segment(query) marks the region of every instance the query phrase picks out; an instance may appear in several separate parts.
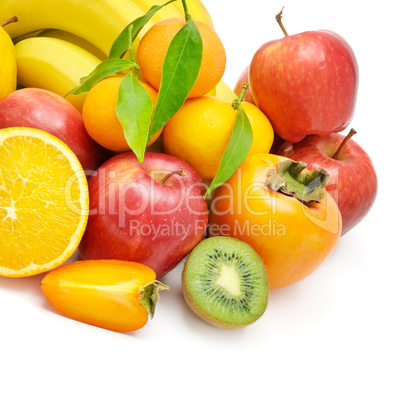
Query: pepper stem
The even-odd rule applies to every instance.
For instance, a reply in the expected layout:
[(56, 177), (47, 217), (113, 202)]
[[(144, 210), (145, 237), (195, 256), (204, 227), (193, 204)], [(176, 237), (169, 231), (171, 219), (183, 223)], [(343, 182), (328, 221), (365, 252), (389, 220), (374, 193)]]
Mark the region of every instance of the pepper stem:
[(332, 156), (333, 159), (338, 159), (340, 154), (348, 141), (349, 141), (350, 138), (358, 132), (356, 131), (352, 128), (349, 132), (348, 134), (343, 140), (339, 146), (337, 150)]
[(19, 19), (15, 16), (12, 17), (0, 23), (0, 26), (3, 27), (11, 23), (17, 22), (18, 20)]
[(162, 184), (166, 184), (165, 183), (168, 179), (174, 175), (185, 176), (185, 171), (183, 170), (179, 170), (181, 171), (173, 171), (169, 173), (160, 180), (161, 185)]
[(140, 287), (139, 301), (147, 311), (151, 318), (153, 318), (155, 312), (155, 308), (157, 303), (160, 299), (159, 292), (163, 290), (170, 290), (169, 286), (166, 285), (156, 280), (154, 280)]
[(303, 162), (296, 162), (289, 159), (277, 163), (277, 171), (274, 169), (270, 169), (267, 173), (266, 185), (274, 191), (279, 191), (287, 195), (294, 197), (306, 205), (309, 206), (315, 202), (319, 202), (325, 195), (325, 187), (329, 179), (329, 175), (326, 171), (322, 169), (309, 172), (303, 172), (307, 164)]
[(282, 16), (284, 7), (283, 6), (281, 10), (275, 17), (275, 18), (280, 27), (283, 32), (285, 36), (289, 36), (282, 22)]

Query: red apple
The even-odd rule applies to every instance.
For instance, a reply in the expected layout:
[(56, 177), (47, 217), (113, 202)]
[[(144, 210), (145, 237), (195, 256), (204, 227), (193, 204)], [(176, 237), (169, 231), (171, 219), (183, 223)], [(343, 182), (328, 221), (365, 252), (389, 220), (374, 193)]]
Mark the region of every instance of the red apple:
[(0, 128), (22, 126), (40, 129), (49, 133), (55, 136), (67, 144), (76, 155), (84, 169), (89, 173), (97, 169), (106, 159), (111, 154), (93, 140), (88, 134), (83, 123), (81, 113), (66, 100), (61, 96), (50, 91), (37, 88), (24, 88), (11, 93), (0, 101)]
[[(249, 70), (249, 66), (247, 66), (240, 75), (236, 84), (234, 91), (239, 96), (241, 92), (244, 84), (249, 81), (249, 76), (248, 78)], [(255, 105), (254, 99), (253, 98), (251, 92), (250, 86), (248, 86), (244, 99), (246, 101)]]
[(270, 153), (275, 154), (277, 154), (277, 152), (280, 147), (285, 141), (285, 140), (276, 133), (274, 131), (274, 138), (273, 143), (271, 147)]
[(146, 265), (155, 270), (158, 279), (176, 266), (202, 239), (206, 229), (208, 220), (208, 208), (203, 196), (205, 188), (201, 178), (191, 166), (174, 156), (153, 152), (146, 152), (144, 162), (140, 163), (132, 152), (126, 152), (113, 157), (103, 164), (93, 175), (89, 181), (90, 209), (87, 228), (79, 248), (81, 259), (114, 259), (135, 261)]
[(330, 31), (320, 30), (305, 32), (270, 41), (262, 45), (253, 56), (250, 66), (249, 81), (253, 98), (257, 105), (268, 117), (276, 133), (286, 140), (294, 142), (300, 141), (307, 135), (313, 134), (324, 136), (344, 130), (351, 122), (354, 112), (358, 87), (358, 65), (354, 54), (348, 43), (339, 35)]
[(312, 170), (322, 168), (330, 174), (330, 178), (326, 188), (336, 201), (340, 210), (342, 218), (342, 236), (361, 221), (366, 215), (374, 203), (377, 192), (377, 178), (373, 163), (368, 155), (355, 141), (349, 138), (356, 132), (352, 129), (348, 136), (337, 133), (333, 133), (325, 137), (310, 135), (298, 143), (284, 142), (277, 154), (299, 161), (307, 162), (307, 169)]

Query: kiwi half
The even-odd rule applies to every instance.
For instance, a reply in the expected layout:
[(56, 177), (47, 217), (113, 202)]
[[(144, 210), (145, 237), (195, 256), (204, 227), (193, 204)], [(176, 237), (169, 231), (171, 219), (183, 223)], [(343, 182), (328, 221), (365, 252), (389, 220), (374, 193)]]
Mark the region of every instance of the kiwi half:
[(185, 301), (193, 312), (205, 321), (215, 326), (228, 329), (244, 327), (256, 321), (265, 311), (267, 307), (269, 291), (265, 267), (257, 252), (249, 245), (237, 239), (226, 237), (211, 237), (199, 243), (192, 251), (188, 257), (182, 275), (182, 288)]

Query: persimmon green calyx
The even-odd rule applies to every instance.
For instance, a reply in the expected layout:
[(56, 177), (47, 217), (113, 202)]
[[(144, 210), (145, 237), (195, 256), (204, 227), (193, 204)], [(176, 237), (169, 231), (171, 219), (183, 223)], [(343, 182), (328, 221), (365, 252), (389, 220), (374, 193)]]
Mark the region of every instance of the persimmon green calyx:
[(319, 202), (325, 195), (325, 187), (329, 179), (329, 174), (323, 169), (303, 172), (307, 165), (305, 162), (296, 162), (291, 160), (282, 161), (277, 163), (277, 171), (274, 169), (270, 169), (267, 173), (266, 185), (271, 189), (293, 197), (297, 199), (308, 206), (315, 202)]

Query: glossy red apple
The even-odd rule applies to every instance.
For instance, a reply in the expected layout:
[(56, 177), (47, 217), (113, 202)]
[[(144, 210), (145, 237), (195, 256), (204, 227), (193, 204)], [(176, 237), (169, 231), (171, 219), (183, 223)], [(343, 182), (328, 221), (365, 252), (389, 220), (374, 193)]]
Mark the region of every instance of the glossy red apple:
[[(241, 92), (245, 83), (249, 81), (249, 75), (248, 77), (249, 71), (249, 66), (247, 66), (242, 72), (239, 77), (235, 86), (234, 91), (239, 96)], [(244, 100), (250, 103), (255, 104), (251, 91), (250, 86), (249, 86), (246, 91), (245, 95)]]
[(89, 181), (90, 209), (87, 228), (79, 249), (81, 259), (114, 259), (136, 261), (144, 264), (155, 270), (158, 279), (175, 267), (202, 239), (206, 229), (208, 220), (208, 208), (203, 196), (205, 188), (201, 178), (191, 166), (174, 156), (153, 152), (146, 152), (142, 165), (131, 151), (113, 157), (103, 164), (93, 175)]
[(61, 96), (50, 91), (37, 88), (24, 88), (11, 93), (0, 101), (0, 128), (22, 126), (40, 129), (54, 135), (68, 145), (76, 155), (85, 171), (90, 173), (98, 168), (106, 159), (111, 154), (94, 141), (88, 134), (83, 123), (81, 113), (66, 100)]
[(330, 174), (330, 178), (326, 188), (336, 201), (340, 210), (342, 218), (342, 235), (348, 232), (364, 218), (372, 206), (376, 197), (378, 184), (374, 166), (369, 156), (355, 141), (349, 138), (356, 132), (352, 130), (347, 136), (337, 133), (333, 133), (325, 137), (311, 135), (297, 143), (285, 142), (277, 152), (280, 155), (299, 161), (307, 162), (307, 168), (311, 170), (322, 168)]
[[(250, 65), (249, 80), (252, 95), (257, 105), (268, 117), (276, 133), (286, 140), (294, 142), (300, 141), (307, 135), (313, 134), (324, 136), (344, 130), (350, 123), (354, 113), (358, 87), (358, 65), (352, 49), (346, 41), (339, 35), (330, 31), (321, 30), (305, 32), (270, 41), (262, 45), (257, 51), (253, 57)], [(280, 13), (277, 18), (280, 23)]]

